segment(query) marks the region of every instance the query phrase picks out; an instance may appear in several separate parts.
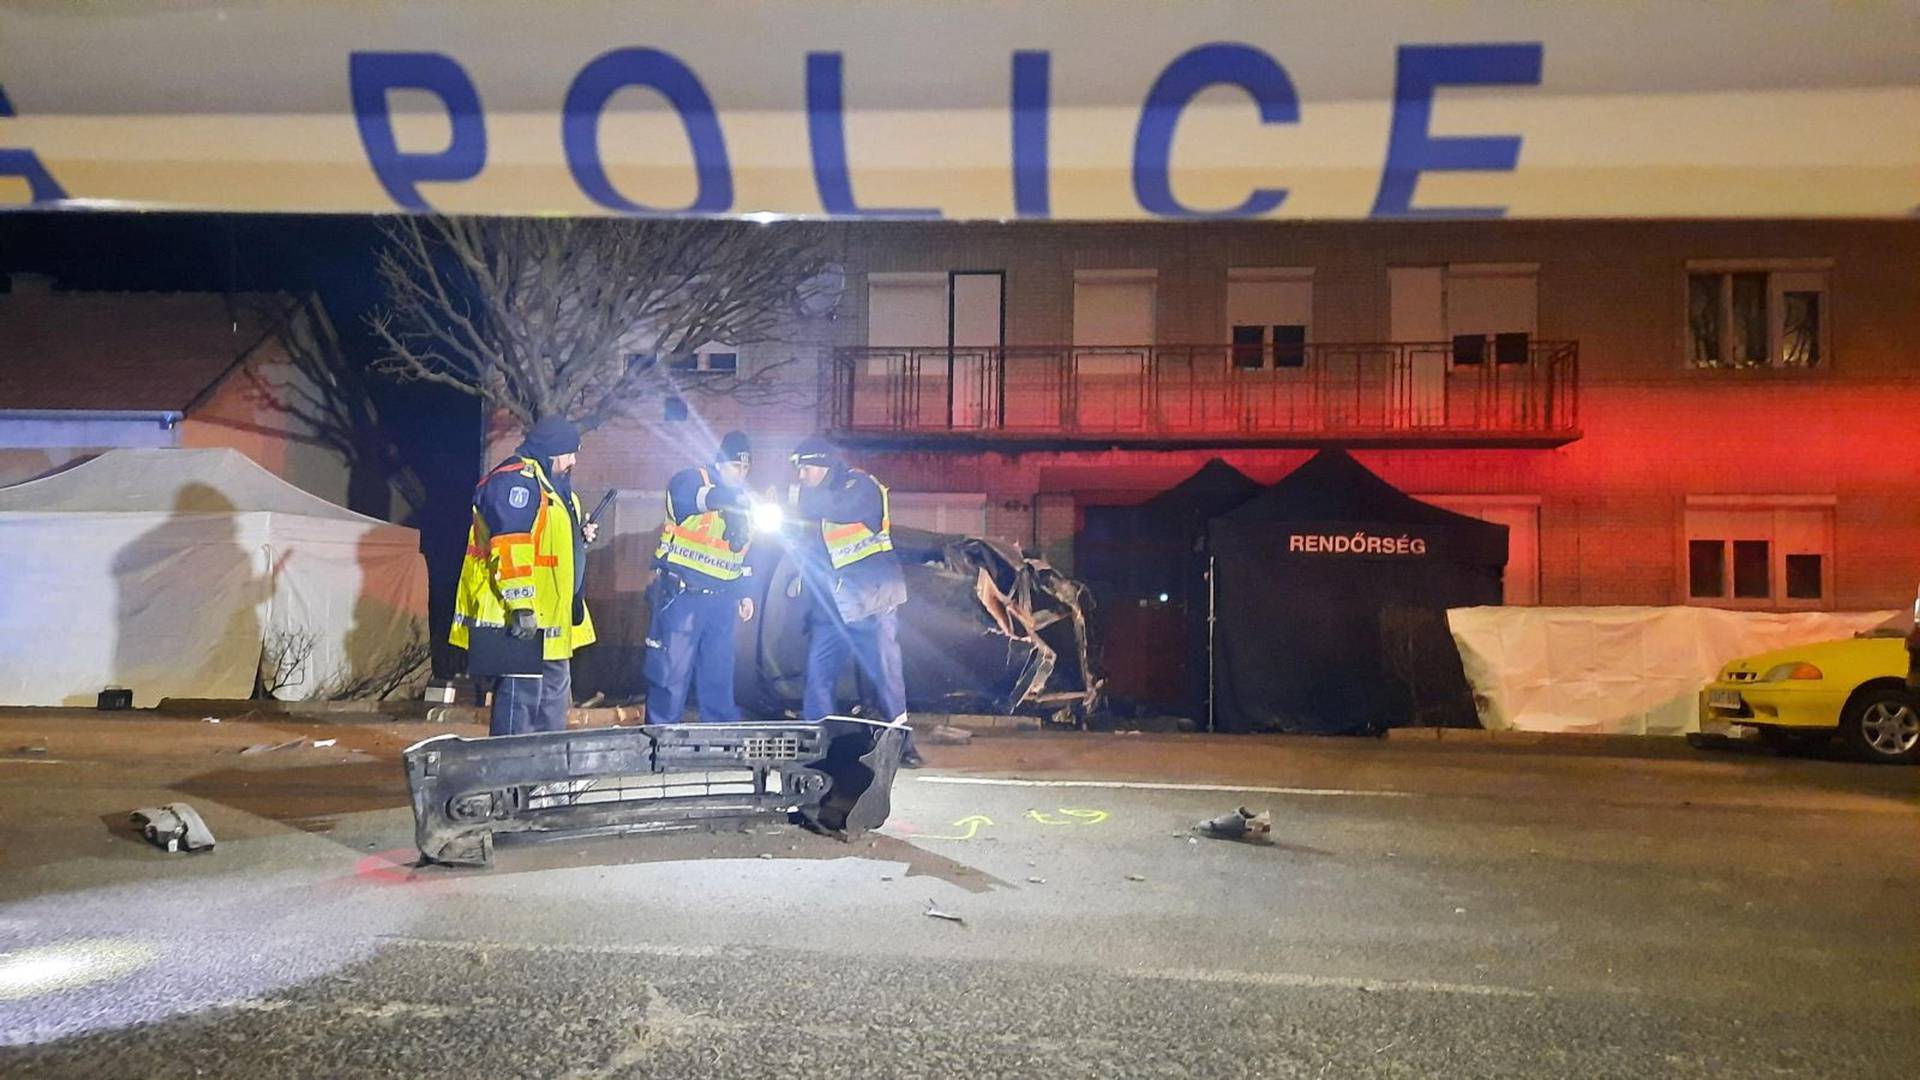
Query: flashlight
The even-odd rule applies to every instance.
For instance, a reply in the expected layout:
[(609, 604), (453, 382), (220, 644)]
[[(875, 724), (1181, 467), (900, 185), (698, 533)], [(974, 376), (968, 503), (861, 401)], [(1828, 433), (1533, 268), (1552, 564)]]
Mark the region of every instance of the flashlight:
[(778, 532), (784, 524), (784, 511), (779, 503), (766, 500), (754, 500), (750, 506), (750, 519), (755, 532)]

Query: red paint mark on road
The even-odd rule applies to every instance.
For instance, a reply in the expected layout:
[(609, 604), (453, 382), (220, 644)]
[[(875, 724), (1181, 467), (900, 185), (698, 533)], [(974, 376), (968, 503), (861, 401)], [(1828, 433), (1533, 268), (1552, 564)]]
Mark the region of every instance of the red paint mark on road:
[(401, 848), (372, 854), (364, 857), (357, 862), (354, 873), (357, 879), (372, 884), (410, 884), (421, 880), (415, 873), (418, 852), (411, 848)]

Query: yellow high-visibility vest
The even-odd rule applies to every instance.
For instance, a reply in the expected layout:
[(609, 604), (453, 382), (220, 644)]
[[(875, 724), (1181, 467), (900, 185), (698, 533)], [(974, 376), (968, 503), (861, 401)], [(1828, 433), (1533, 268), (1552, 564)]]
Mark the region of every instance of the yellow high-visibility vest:
[(524, 458), (501, 466), (482, 480), (483, 485), (502, 473), (513, 472), (535, 481), (542, 498), (530, 532), (491, 535), (478, 508), (474, 510), (457, 593), (455, 615), (448, 641), (459, 648), (469, 648), (471, 627), (504, 629), (510, 610), (531, 609), (542, 634), (544, 660), (563, 660), (596, 639), (591, 617), (581, 604), (581, 622), (575, 623), (574, 523), (582, 517), (577, 495), (566, 501), (559, 496), (536, 461)]
[(822, 521), (822, 534), (832, 567), (836, 570), (843, 569), (873, 555), (893, 550), (890, 534), (890, 498), (887, 487), (869, 475), (862, 473), (865, 478), (874, 483), (881, 493), (883, 512), (879, 531), (872, 530), (863, 522), (842, 523)]
[[(694, 570), (723, 581), (733, 581), (743, 576), (746, 560), (746, 545), (737, 550), (729, 546), (725, 538), (724, 512), (717, 510), (698, 510), (675, 521), (672, 496), (670, 491), (666, 497), (666, 515), (655, 559)], [(706, 468), (699, 468), (703, 488), (716, 487)]]

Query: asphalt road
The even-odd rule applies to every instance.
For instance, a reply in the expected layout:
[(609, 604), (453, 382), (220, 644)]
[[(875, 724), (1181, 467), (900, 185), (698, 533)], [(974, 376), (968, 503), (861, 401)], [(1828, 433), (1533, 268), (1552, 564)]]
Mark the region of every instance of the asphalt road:
[[(886, 833), (850, 845), (780, 826), (504, 847), (492, 871), (414, 869), (395, 751), (422, 732), (399, 725), (306, 727), (0, 712), (0, 1076), (1272, 1076), (1912, 1077), (1920, 1063), (1920, 771), (1616, 743), (1487, 744), (1093, 735), (997, 738), (929, 752), (935, 768), (902, 776)], [(221, 840), (213, 853), (168, 857), (119, 825), (130, 807), (177, 799), (199, 807)], [(1276, 843), (1259, 846), (1192, 837), (1191, 823), (1243, 803), (1273, 811)], [(245, 755), (239, 749), (305, 735), (338, 743)]]

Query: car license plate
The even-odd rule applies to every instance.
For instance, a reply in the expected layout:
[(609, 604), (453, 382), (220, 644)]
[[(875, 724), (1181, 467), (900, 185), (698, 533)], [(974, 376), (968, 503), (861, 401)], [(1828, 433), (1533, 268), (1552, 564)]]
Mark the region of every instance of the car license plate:
[(1739, 692), (1730, 690), (1710, 690), (1708, 696), (1708, 704), (1710, 708), (1732, 711), (1737, 711), (1743, 708), (1743, 701)]

